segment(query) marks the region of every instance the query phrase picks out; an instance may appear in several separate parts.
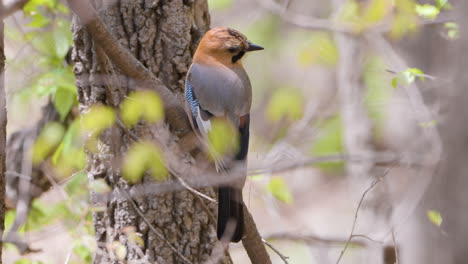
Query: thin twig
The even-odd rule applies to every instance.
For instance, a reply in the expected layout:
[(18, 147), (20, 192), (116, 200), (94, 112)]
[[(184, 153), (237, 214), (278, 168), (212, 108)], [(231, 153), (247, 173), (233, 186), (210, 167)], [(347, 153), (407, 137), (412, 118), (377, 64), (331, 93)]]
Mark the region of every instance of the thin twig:
[[(299, 234), (285, 233), (277, 233), (271, 234), (266, 236), (266, 239), (271, 240), (277, 240), (296, 241), (300, 241), (312, 245), (322, 245), (333, 246), (346, 244), (347, 240), (343, 239), (334, 239), (319, 237), (315, 235), (307, 234), (303, 235)], [(353, 242), (353, 246), (363, 247), (367, 244), (360, 242)], [(355, 235), (356, 237), (361, 235)], [(368, 239), (371, 240), (373, 239)]]
[(358, 237), (359, 238), (363, 238), (375, 243), (384, 244), (384, 242), (382, 241), (377, 240), (373, 239), (368, 236), (364, 235), (359, 235), (359, 234), (357, 235), (353, 235), (352, 238)]
[[(414, 74), (413, 72), (414, 76), (419, 77), (426, 78), (431, 80), (435, 80), (439, 78), (431, 75), (425, 74)], [(398, 72), (393, 70), (387, 69), (386, 70), (387, 72), (393, 74), (397, 75), (398, 74), (400, 73)]]
[(285, 264), (288, 264), (288, 261), (286, 261), (290, 258), (289, 257), (284, 255), (271, 244), (264, 239), (262, 237), (262, 242), (265, 244), (271, 249), (283, 260)]
[(391, 166), (398, 165), (419, 168), (426, 166), (433, 165), (423, 163), (417, 160), (411, 160), (407, 161), (395, 153), (387, 152), (373, 152), (367, 155), (350, 155), (343, 153), (333, 155), (318, 157), (314, 157), (301, 160), (296, 160), (290, 163), (278, 165), (270, 165), (259, 168), (253, 168), (248, 171), (248, 175), (251, 176), (266, 173), (274, 173), (283, 172), (304, 167), (326, 162), (343, 162), (341, 161), (361, 163), (362, 162), (370, 162), (377, 166)]
[[(189, 191), (196, 195), (197, 195), (211, 202), (216, 203), (218, 202), (214, 199), (198, 191), (193, 188), (180, 177), (176, 171), (169, 166), (168, 165), (168, 169), (171, 173), (171, 175), (175, 177), (179, 183)], [(128, 128), (118, 117), (117, 122), (117, 124), (123, 129), (128, 136), (136, 142), (141, 142), (137, 135), (136, 135), (131, 131)]]
[(143, 213), (134, 201), (130, 196), (130, 194), (125, 190), (123, 188), (117, 187), (120, 192), (122, 192), (127, 199), (132, 205), (135, 210), (142, 219), (148, 226), (153, 233), (160, 238), (163, 242), (167, 244), (171, 250), (185, 262), (190, 264), (193, 263), (189, 260), (179, 252), (178, 251), (162, 234), (155, 229), (152, 223), (150, 223)]
[(389, 168), (384, 174), (384, 175), (378, 178), (366, 189), (362, 195), (355, 212), (354, 219), (349, 237), (336, 263), (337, 264), (339, 263), (345, 252), (350, 244), (352, 239), (354, 235), (354, 231), (357, 223), (358, 214), (365, 197), (369, 191), (373, 189), (377, 184), (381, 182), (381, 181), (392, 169), (393, 168)]
[[(360, 28), (356, 23), (339, 23), (328, 18), (319, 18), (288, 12), (286, 7), (272, 0), (257, 0), (261, 7), (278, 16), (286, 22), (299, 27), (307, 29), (331, 31), (341, 33), (364, 33), (368, 32), (379, 33), (385, 33), (391, 31), (392, 27), (392, 23), (381, 23), (368, 28), (364, 31), (355, 30), (355, 28)], [(453, 21), (454, 18), (446, 14), (440, 15), (437, 18), (428, 20), (426, 19), (419, 19), (416, 23), (420, 26), (440, 24)], [(290, 3), (286, 2), (288, 6)]]
[(217, 204), (217, 201), (214, 199), (196, 190), (190, 186), (179, 176), (174, 172), (176, 171), (170, 170), (174, 177), (176, 177), (176, 178), (182, 186), (183, 186), (189, 191), (196, 195), (201, 197), (209, 201)]

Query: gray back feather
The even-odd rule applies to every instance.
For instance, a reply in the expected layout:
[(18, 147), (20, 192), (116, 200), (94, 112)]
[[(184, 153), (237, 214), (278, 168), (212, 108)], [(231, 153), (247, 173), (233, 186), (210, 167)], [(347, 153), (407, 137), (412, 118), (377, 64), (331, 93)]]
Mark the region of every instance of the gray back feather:
[(251, 105), (251, 85), (248, 76), (243, 68), (239, 67), (232, 69), (224, 66), (222, 67), (207, 66), (193, 63), (189, 70), (188, 77), (201, 108), (216, 116), (220, 117), (224, 116), (231, 120), (237, 126), (239, 117), (249, 113)]

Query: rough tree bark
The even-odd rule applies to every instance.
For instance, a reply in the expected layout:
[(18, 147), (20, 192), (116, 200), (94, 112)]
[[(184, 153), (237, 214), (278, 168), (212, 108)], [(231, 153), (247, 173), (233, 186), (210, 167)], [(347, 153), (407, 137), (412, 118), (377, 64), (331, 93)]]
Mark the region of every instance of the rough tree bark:
[[(214, 226), (199, 199), (187, 191), (183, 191), (140, 197), (131, 200), (127, 199), (124, 189), (131, 193), (131, 187), (120, 176), (116, 160), (123, 156), (133, 140), (119, 127), (114, 127), (101, 135), (99, 143), (99, 153), (89, 153), (87, 171), (89, 180), (104, 179), (113, 189), (111, 199), (106, 204), (92, 198), (94, 205), (106, 206), (104, 211), (94, 213), (93, 218), (99, 248), (94, 257), (94, 263), (122, 263), (108, 246), (116, 240), (127, 247), (126, 261), (138, 260), (142, 263), (185, 263), (183, 257), (194, 263), (202, 263), (208, 260), (217, 241)], [(165, 1), (125, 0), (97, 0), (93, 3), (101, 18), (121, 44), (125, 47), (169, 88), (176, 94), (182, 94), (185, 75), (198, 41), (209, 26), (209, 16), (205, 0), (188, 1), (184, 0)], [(75, 18), (72, 29), (75, 47), (72, 55), (81, 113), (97, 103), (118, 107), (126, 94), (135, 89), (135, 82), (119, 74), (117, 69), (106, 56), (101, 47), (94, 42), (79, 19)], [(139, 138), (152, 138), (163, 130), (141, 123), (133, 131)], [(125, 230), (132, 225), (144, 242), (143, 246), (130, 241)], [(204, 189), (205, 193), (214, 196), (212, 189)], [(227, 255), (222, 261), (229, 264), (230, 260)], [(208, 204), (211, 211), (215, 211), (214, 204)], [(155, 231), (163, 235), (164, 239), (159, 238)], [(145, 219), (139, 215), (141, 210)]]

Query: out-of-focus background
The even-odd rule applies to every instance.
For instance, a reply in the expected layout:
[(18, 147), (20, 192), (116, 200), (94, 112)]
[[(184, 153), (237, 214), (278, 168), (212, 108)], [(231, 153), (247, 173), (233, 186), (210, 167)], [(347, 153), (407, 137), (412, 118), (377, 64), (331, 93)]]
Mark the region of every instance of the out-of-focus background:
[[(439, 256), (442, 263), (463, 263), (459, 262), (444, 262), (454, 246), (440, 242), (453, 234), (444, 226), (446, 218), (457, 219), (462, 203), (455, 203), (447, 209), (450, 193), (450, 185), (437, 185), (446, 180), (440, 165), (446, 156), (439, 127), (450, 118), (450, 100), (457, 96), (457, 89), (446, 89), (454, 84), (453, 59), (447, 56), (459, 40), (459, 24), (455, 19), (458, 3), (445, 0), (416, 1), (412, 0), (325, 1), (305, 0), (209, 0), (212, 27), (228, 26), (243, 32), (251, 42), (263, 46), (265, 50), (249, 54), (244, 61), (253, 89), (249, 175), (244, 191), (245, 202), (252, 213), (260, 233), (281, 254), (269, 251), (274, 263), (285, 263), (280, 254), (290, 263), (432, 263)], [(4, 263), (90, 263), (93, 244), (91, 210), (86, 189), (101, 190), (107, 185), (88, 186), (83, 171), (84, 155), (79, 143), (74, 77), (69, 59), (72, 40), (70, 29), (71, 15), (65, 4), (54, 0), (30, 0), (21, 10), (5, 20), (7, 97), (9, 114), (8, 134), (23, 137), (30, 133), (37, 135), (37, 140), (14, 149), (34, 152), (32, 159), (50, 158), (50, 141), (60, 146), (46, 165), (46, 182), (35, 182), (39, 190), (29, 198), (35, 198), (26, 223), (18, 230), (33, 252), (21, 257), (16, 246), (5, 244)], [(250, 263), (241, 244), (233, 244), (230, 249), (234, 263)], [(18, 212), (12, 208), (7, 212), (7, 229), (11, 227)], [(45, 115), (53, 115), (45, 126), (34, 127)], [(9, 188), (19, 188), (19, 181), (9, 180)], [(431, 240), (432, 235), (446, 238)], [(11, 197), (20, 196), (12, 190)]]

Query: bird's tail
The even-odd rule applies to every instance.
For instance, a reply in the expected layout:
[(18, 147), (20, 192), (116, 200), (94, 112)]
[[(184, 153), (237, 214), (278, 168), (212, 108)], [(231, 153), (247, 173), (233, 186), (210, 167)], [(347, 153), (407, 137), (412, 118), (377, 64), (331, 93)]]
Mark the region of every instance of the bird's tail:
[(244, 231), (244, 217), (243, 208), (242, 191), (238, 189), (231, 187), (227, 187), (223, 186), (218, 188), (218, 213), (217, 232), (217, 236), (219, 240), (234, 242), (239, 242), (242, 238)]

